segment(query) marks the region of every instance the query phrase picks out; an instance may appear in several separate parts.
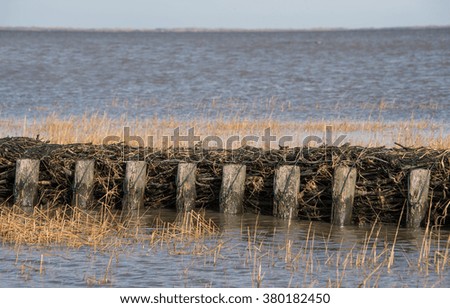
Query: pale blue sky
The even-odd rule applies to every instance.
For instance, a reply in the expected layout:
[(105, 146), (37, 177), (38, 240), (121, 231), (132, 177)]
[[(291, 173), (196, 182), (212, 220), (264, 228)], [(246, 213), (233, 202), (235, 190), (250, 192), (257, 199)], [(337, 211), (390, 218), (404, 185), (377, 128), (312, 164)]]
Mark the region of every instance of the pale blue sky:
[(272, 28), (296, 29), (341, 27), (350, 28), (443, 25), (450, 25), (450, 0), (0, 0), (0, 26), (99, 28), (131, 28), (138, 29), (195, 27), (200, 28), (245, 28), (249, 29)]

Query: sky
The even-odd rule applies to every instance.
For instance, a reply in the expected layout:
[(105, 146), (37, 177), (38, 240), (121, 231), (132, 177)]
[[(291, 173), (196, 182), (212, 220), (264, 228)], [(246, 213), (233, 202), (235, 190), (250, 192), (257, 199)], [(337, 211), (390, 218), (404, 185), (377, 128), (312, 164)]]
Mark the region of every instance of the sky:
[(220, 28), (243, 29), (300, 29), (323, 28), (371, 28), (450, 25), (450, 0), (0, 0), (0, 27), (40, 27), (140, 29), (171, 28)]

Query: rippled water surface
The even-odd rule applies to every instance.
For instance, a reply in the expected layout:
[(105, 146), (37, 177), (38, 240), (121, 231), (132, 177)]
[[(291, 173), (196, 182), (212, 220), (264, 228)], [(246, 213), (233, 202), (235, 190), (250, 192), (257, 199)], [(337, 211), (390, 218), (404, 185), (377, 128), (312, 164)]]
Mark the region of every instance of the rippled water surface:
[[(344, 287), (372, 286), (387, 287), (446, 287), (450, 286), (449, 260), (444, 256), (448, 248), (449, 231), (436, 231), (432, 241), (427, 241), (423, 230), (413, 230), (400, 229), (396, 236), (396, 226), (331, 228), (327, 223), (296, 221), (289, 224), (285, 221), (268, 216), (256, 216), (248, 213), (243, 216), (228, 216), (208, 211), (207, 216), (215, 221), (220, 231), (215, 235), (189, 244), (175, 245), (150, 245), (148, 241), (133, 245), (100, 252), (91, 247), (76, 249), (52, 247), (23, 246), (15, 247), (5, 244), (0, 247), (0, 287), (59, 287), (63, 286), (82, 287), (88, 286), (139, 287), (248, 287), (256, 286), (279, 287), (339, 286)], [(148, 226), (148, 238), (154, 232), (153, 223), (155, 216), (167, 221), (174, 221), (176, 213), (165, 210), (151, 213), (142, 220), (143, 227)], [(394, 242), (395, 250), (392, 256), (392, 265), (388, 268)], [(421, 254), (428, 257), (420, 258)]]
[[(304, 32), (240, 32), (206, 33), (110, 32), (0, 31), (0, 115), (4, 117), (28, 115), (34, 117), (55, 112), (64, 115), (103, 111), (114, 117), (125, 114), (144, 117), (151, 116), (186, 118), (200, 116), (245, 116), (251, 118), (274, 118), (282, 120), (329, 119), (344, 118), (365, 119), (381, 117), (385, 120), (419, 118), (446, 121), (450, 115), (450, 28), (437, 29), (410, 29)], [(378, 108), (382, 99), (390, 108)]]

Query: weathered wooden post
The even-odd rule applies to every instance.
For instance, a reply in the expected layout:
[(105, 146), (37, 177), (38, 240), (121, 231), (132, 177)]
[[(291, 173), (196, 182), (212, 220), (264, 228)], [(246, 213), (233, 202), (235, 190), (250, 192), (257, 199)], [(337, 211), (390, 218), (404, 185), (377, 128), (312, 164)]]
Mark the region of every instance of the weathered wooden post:
[(124, 182), (123, 186), (124, 192), (123, 205), (123, 209), (130, 210), (138, 210), (143, 207), (144, 201), (144, 194), (147, 178), (147, 163), (144, 161), (128, 161), (126, 164), (126, 169)]
[(223, 166), (223, 175), (220, 193), (219, 201), (220, 211), (224, 213), (231, 214), (241, 214), (243, 211), (243, 202), (245, 189), (246, 167), (245, 165), (237, 164), (229, 164)]
[(408, 189), (408, 198), (407, 221), (407, 227), (412, 228), (419, 228), (429, 208), (428, 195), (429, 191), (430, 179), (430, 170), (426, 169), (415, 169), (410, 172), (409, 176)]
[(286, 165), (278, 167), (275, 171), (274, 184), (274, 193), (273, 214), (274, 216), (286, 219), (290, 219), (298, 215), (298, 194), (300, 186), (300, 166), (292, 166)]
[(357, 175), (357, 169), (345, 166), (339, 166), (335, 169), (334, 173), (332, 191), (332, 216), (331, 220), (332, 224), (336, 225), (341, 226), (347, 225), (351, 223), (356, 181)]
[(73, 189), (73, 194), (72, 205), (77, 206), (81, 208), (88, 208), (92, 203), (92, 197), (94, 182), (94, 160), (80, 160), (75, 162), (75, 169)]
[(30, 208), (34, 207), (37, 203), (38, 184), (39, 178), (39, 167), (40, 161), (32, 159), (18, 159), (16, 162), (15, 178), (14, 189), (14, 202), (19, 205), (23, 208)]
[(194, 209), (197, 195), (196, 192), (196, 164), (192, 163), (180, 163), (178, 166), (176, 181), (177, 191), (176, 201), (177, 211), (180, 212), (186, 211), (190, 211)]

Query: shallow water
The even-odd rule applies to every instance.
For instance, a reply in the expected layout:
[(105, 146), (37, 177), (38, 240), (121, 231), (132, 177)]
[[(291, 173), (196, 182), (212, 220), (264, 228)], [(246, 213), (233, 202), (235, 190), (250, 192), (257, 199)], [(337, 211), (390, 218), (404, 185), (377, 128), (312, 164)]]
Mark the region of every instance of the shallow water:
[(450, 115), (450, 28), (437, 29), (393, 29), (383, 30), (337, 31), (187, 33), (126, 32), (0, 31), (0, 117), (41, 117), (55, 112), (64, 115), (82, 114), (86, 112), (106, 112), (112, 117), (127, 115), (133, 117), (171, 117), (184, 119), (199, 117), (238, 117), (302, 121), (318, 119), (334, 120), (345, 118), (362, 120), (379, 119), (386, 121), (417, 119), (431, 119), (439, 123), (446, 123)]
[[(423, 242), (424, 230), (413, 231), (400, 228), (395, 243), (395, 257), (391, 270), (387, 270), (387, 263), (396, 232), (395, 226), (375, 227), (368, 245), (364, 266), (357, 266), (357, 258), (364, 246), (366, 237), (371, 233), (371, 227), (357, 227), (333, 228), (327, 223), (300, 221), (288, 222), (268, 216), (257, 216), (250, 214), (239, 216), (228, 216), (208, 211), (206, 216), (212, 218), (219, 227), (219, 234), (201, 241), (201, 250), (192, 249), (193, 246), (150, 245), (146, 242), (100, 253), (89, 247), (74, 249), (60, 247), (42, 248), (31, 246), (14, 247), (4, 243), (0, 248), (0, 287), (84, 287), (88, 286), (121, 287), (247, 287), (258, 286), (258, 272), (260, 267), (260, 287), (295, 287), (328, 286), (355, 287), (364, 286), (395, 287), (449, 287), (450, 277), (448, 260), (442, 271), (436, 272), (435, 252), (445, 253), (449, 231), (440, 231), (440, 237), (432, 242), (428, 262), (428, 274), (424, 262), (419, 269), (417, 261)], [(151, 227), (155, 217), (172, 222), (177, 214), (172, 211), (163, 210), (150, 213), (142, 219), (143, 226)], [(216, 257), (210, 252), (220, 244), (221, 248)], [(379, 262), (371, 263), (375, 250)], [(286, 254), (287, 243), (291, 243), (291, 254)], [(152, 229), (148, 228), (149, 237)]]

